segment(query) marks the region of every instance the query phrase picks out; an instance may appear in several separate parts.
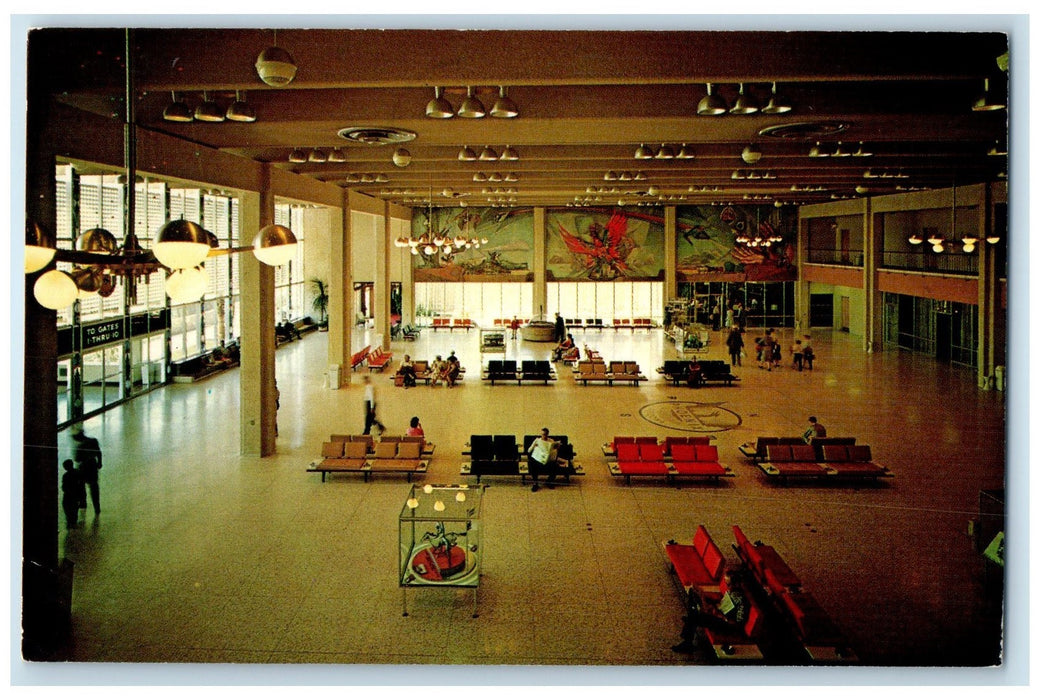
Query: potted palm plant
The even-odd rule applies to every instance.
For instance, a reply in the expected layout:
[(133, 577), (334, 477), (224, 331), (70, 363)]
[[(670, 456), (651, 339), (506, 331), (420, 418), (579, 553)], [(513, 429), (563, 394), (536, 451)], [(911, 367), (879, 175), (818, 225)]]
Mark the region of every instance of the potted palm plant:
[(313, 296), (312, 301), (312, 308), (318, 316), (318, 326), (320, 331), (328, 331), (328, 323), (329, 288), (327, 281), (317, 278), (311, 278), (310, 283)]

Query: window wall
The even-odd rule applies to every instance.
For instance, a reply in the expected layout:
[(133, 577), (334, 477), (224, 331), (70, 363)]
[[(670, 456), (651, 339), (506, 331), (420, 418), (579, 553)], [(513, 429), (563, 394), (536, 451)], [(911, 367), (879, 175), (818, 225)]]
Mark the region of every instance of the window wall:
[(601, 319), (609, 325), (614, 319), (649, 318), (660, 324), (663, 319), (663, 283), (654, 281), (616, 281), (612, 282), (551, 282), (547, 284), (547, 317), (558, 313), (565, 318)]
[[(59, 426), (70, 423), (165, 383), (168, 364), (225, 344), (240, 337), (239, 308), (239, 254), (209, 257), (203, 266), (209, 279), (203, 300), (171, 306), (165, 292), (166, 270), (160, 270), (132, 281), (118, 277), (112, 294), (83, 296), (70, 307), (57, 311), (60, 344), (56, 393)], [(216, 236), (220, 248), (242, 247), (238, 226), (238, 199), (222, 192), (172, 186), (159, 180), (140, 177), (135, 185), (135, 233), (143, 249), (150, 249), (161, 227), (169, 220), (184, 218), (196, 222)], [(125, 210), (125, 177), (120, 173), (83, 174), (70, 164), (57, 164), (55, 171), (56, 192), (56, 235), (58, 248), (72, 249), (81, 233), (94, 228), (104, 228), (122, 245), (127, 233)], [(305, 236), (302, 206), (276, 204), (275, 221), (292, 229), (300, 242), (293, 262), (275, 269), (276, 319), (295, 319), (306, 315), (303, 252)], [(84, 336), (100, 324), (117, 329), (110, 343), (94, 346)], [(58, 263), (59, 268), (71, 272), (72, 264)]]
[(902, 348), (929, 355), (940, 361), (972, 367), (977, 367), (978, 319), (978, 306), (949, 301), (942, 301), (897, 294), (885, 293), (883, 298), (884, 306), (884, 341)]
[(428, 324), (431, 317), (444, 316), (459, 318), (470, 318), (480, 326), (492, 326), (495, 319), (516, 317), (531, 318), (537, 313), (533, 310), (532, 283), (508, 282), (424, 282), (414, 284), (415, 314), (417, 321)]

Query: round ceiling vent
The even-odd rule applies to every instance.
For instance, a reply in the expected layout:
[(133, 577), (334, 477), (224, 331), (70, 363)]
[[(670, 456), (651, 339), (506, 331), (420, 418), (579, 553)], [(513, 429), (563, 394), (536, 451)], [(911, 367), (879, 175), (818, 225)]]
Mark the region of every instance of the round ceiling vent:
[(848, 129), (850, 124), (846, 122), (834, 121), (823, 121), (821, 122), (804, 122), (780, 124), (766, 127), (758, 132), (760, 136), (766, 136), (774, 138), (791, 139), (802, 139), (809, 140), (824, 137), (842, 132)]
[(389, 127), (347, 127), (337, 131), (340, 137), (352, 142), (368, 145), (383, 145), (404, 143), (415, 139), (417, 134), (411, 131)]

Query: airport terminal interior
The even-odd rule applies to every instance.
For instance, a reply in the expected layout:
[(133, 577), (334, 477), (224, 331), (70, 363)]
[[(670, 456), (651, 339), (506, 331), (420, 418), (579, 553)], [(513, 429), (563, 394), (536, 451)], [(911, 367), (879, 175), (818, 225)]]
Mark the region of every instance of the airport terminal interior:
[[(1008, 285), (1016, 235), (1008, 172), (1008, 27), (943, 33), (510, 31), (231, 29), (42, 29), (29, 32), (27, 67), (26, 245), (21, 533), (21, 655), (34, 663), (20, 671), (36, 682), (108, 668), (205, 675), (250, 664), (260, 680), (281, 664), (308, 665), (327, 683), (348, 682), (362, 672), (459, 669), (535, 684), (529, 666), (595, 681), (617, 669), (636, 669), (647, 682), (753, 679), (795, 668), (835, 683), (862, 669), (978, 673), (997, 682), (1008, 654), (1005, 571), (1008, 459)], [(727, 569), (736, 569), (751, 612), (724, 632), (699, 629), (692, 649), (680, 644), (685, 615), (724, 611)], [(556, 480), (534, 485), (523, 440), (543, 430), (566, 445)], [(83, 434), (100, 445), (99, 501), (76, 502), (61, 462), (83, 466)], [(410, 387), (399, 372), (405, 358), (425, 364), (454, 355), (463, 369), (453, 387), (423, 375)], [(426, 441), (412, 453), (396, 442), (417, 419)], [(484, 435), (519, 442), (484, 459)], [(779, 360), (759, 360), (756, 346), (773, 337)], [(558, 358), (558, 320), (575, 347)], [(352, 463), (350, 445), (369, 432), (371, 442)], [(796, 365), (795, 348), (808, 346), (814, 357)]]

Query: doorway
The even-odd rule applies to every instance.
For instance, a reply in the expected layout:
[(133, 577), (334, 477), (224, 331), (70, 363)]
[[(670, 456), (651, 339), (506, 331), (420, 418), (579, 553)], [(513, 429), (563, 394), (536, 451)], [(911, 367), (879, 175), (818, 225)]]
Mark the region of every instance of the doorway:
[(834, 299), (832, 294), (810, 294), (809, 317), (809, 323), (811, 327), (833, 327), (834, 323)]

